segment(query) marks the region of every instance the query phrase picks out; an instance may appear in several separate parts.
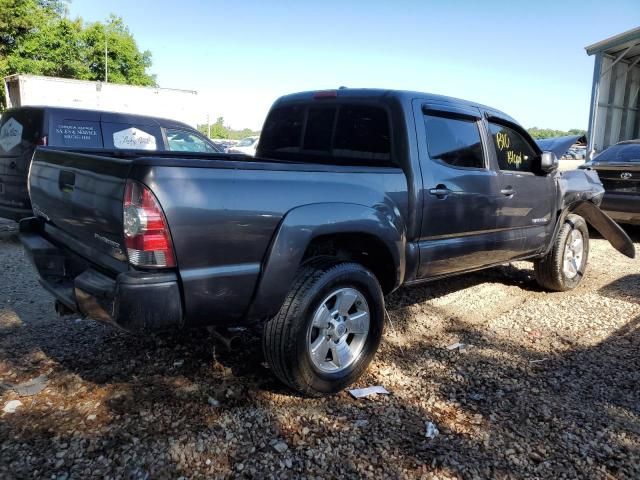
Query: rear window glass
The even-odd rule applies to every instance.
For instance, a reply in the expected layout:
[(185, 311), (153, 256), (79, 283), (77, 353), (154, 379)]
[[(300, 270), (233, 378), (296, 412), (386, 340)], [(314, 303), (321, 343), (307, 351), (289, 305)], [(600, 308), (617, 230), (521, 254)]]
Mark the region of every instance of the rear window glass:
[(9, 112), (5, 112), (0, 119), (0, 155), (7, 154), (20, 154), (24, 149), (33, 148), (37, 141), (42, 136), (43, 120), (43, 114), (42, 110), (28, 109)]
[(261, 137), (261, 142), (260, 146), (264, 150), (272, 153), (277, 152), (298, 151), (301, 144), (301, 138), (305, 112), (303, 108), (299, 106), (288, 106), (274, 109), (269, 115), (266, 121)]
[(304, 150), (312, 150), (331, 151), (331, 146), (336, 108), (309, 108), (303, 145)]
[(50, 129), (51, 137), (48, 145), (81, 148), (103, 148), (102, 136), (100, 129), (100, 123), (96, 121), (87, 121), (67, 119), (53, 121)]
[(305, 155), (304, 160), (310, 162), (348, 164), (382, 164), (391, 160), (391, 139), (388, 115), (384, 108), (373, 106), (347, 105), (306, 106), (292, 106), (277, 108), (270, 113), (262, 133), (260, 148), (263, 156), (282, 159), (301, 160), (294, 154)]
[(338, 154), (343, 156), (347, 155), (356, 157), (386, 160), (390, 159), (390, 137), (389, 124), (386, 111), (378, 107), (360, 106), (346, 106), (341, 108), (335, 135), (334, 149)]
[(598, 162), (609, 162), (613, 163), (618, 162), (636, 162), (640, 163), (640, 143), (634, 143), (632, 144), (624, 144), (611, 146), (603, 151), (593, 159)]
[(429, 115), (425, 115), (425, 124), (427, 139), (427, 147), (430, 158), (458, 168), (484, 168), (483, 152), (480, 135), (476, 121), (469, 119), (453, 118)]

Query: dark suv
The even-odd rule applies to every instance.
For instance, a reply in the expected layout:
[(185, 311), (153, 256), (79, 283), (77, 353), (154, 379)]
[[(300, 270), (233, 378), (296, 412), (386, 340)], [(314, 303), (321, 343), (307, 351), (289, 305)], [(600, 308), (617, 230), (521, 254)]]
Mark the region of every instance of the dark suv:
[(34, 151), (37, 145), (59, 147), (76, 151), (118, 150), (173, 151), (207, 153), (219, 153), (219, 148), (187, 124), (171, 120), (130, 114), (55, 107), (28, 107), (11, 109), (2, 114), (0, 121), (0, 216), (17, 220), (32, 215), (27, 188), (27, 176)]

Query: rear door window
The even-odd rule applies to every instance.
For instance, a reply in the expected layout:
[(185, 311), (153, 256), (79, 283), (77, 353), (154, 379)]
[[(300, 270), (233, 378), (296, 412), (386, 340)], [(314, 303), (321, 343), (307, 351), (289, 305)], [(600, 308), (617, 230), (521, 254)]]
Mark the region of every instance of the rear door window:
[(110, 123), (102, 122), (104, 148), (108, 149), (147, 150), (151, 151), (160, 150), (164, 150), (162, 134), (159, 127), (146, 125), (141, 125), (122, 123)]
[(427, 147), (430, 158), (456, 168), (484, 168), (485, 164), (480, 134), (476, 120), (458, 117), (454, 118), (445, 116), (425, 115), (425, 126), (427, 138)]
[(70, 147), (77, 148), (103, 148), (103, 144), (102, 135), (100, 129), (100, 121), (76, 120), (72, 118), (53, 118), (50, 127), (50, 136), (48, 144), (52, 146)]
[(522, 135), (512, 128), (495, 123), (489, 121), (489, 127), (496, 152), (498, 164), (500, 170), (508, 171), (527, 172), (534, 172), (534, 160), (539, 156), (533, 147)]
[(168, 150), (173, 151), (204, 153), (217, 153), (218, 151), (215, 147), (208, 143), (205, 139), (194, 133), (178, 129), (166, 129), (166, 134), (168, 146)]

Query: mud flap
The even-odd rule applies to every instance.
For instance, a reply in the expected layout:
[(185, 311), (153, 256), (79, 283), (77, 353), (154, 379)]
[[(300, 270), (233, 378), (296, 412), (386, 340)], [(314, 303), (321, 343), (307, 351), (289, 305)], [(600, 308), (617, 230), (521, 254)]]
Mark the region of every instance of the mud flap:
[(635, 258), (635, 248), (633, 242), (625, 231), (611, 218), (598, 207), (594, 204), (588, 201), (584, 201), (577, 204), (575, 207), (571, 208), (571, 212), (581, 216), (601, 234), (604, 238), (608, 240), (613, 247), (621, 253), (630, 258)]

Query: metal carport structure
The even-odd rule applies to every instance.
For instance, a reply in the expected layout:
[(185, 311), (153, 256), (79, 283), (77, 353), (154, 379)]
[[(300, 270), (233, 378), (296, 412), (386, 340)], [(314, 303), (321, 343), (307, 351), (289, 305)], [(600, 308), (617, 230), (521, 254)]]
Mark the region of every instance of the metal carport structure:
[(587, 158), (609, 146), (623, 140), (640, 138), (640, 27), (639, 27), (588, 46), (586, 50), (588, 55), (595, 55), (594, 70), (589, 121), (588, 148)]

